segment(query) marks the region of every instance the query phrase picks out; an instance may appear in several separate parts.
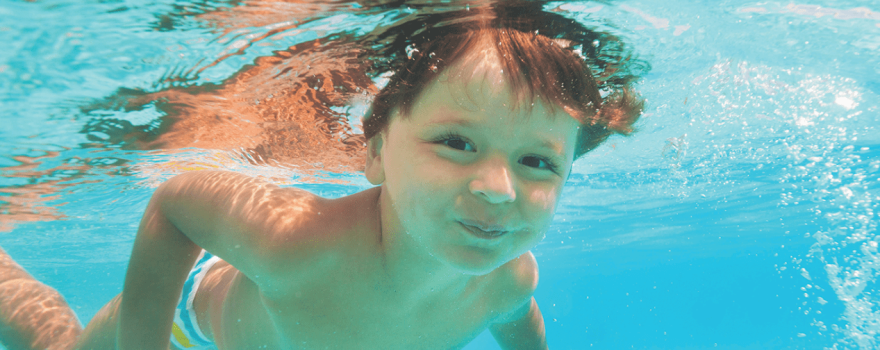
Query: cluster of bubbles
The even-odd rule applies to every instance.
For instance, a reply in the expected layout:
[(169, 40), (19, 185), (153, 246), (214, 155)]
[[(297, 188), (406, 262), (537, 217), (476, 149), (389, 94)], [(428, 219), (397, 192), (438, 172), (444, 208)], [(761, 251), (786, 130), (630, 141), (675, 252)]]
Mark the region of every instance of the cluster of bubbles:
[[(831, 334), (836, 340), (829, 349), (874, 349), (878, 344), (877, 337), (880, 333), (880, 300), (872, 288), (880, 273), (880, 259), (876, 212), (880, 196), (880, 160), (876, 160), (876, 121), (878, 114), (877, 96), (852, 79), (829, 75), (818, 75), (751, 64), (726, 62), (714, 65), (712, 73), (694, 82), (720, 104), (725, 113), (703, 131), (713, 135), (721, 132), (730, 133), (732, 140), (743, 144), (738, 147), (727, 147), (729, 151), (739, 147), (745, 151), (744, 163), (757, 163), (750, 169), (753, 173), (767, 165), (778, 168), (766, 180), (778, 181), (780, 193), (778, 204), (781, 212), (803, 211), (809, 214), (809, 223), (791, 222), (786, 233), (812, 242), (809, 250), (791, 256), (790, 270), (805, 279), (799, 312), (814, 316), (812, 324), (818, 334)], [(829, 288), (842, 303), (844, 311), (839, 322), (830, 315), (822, 315), (821, 308), (829, 302), (816, 294)], [(672, 139), (664, 150), (666, 157), (676, 158), (682, 140)]]
[[(831, 325), (831, 329), (844, 335), (833, 348), (856, 346), (861, 349), (873, 349), (877, 344), (876, 338), (880, 333), (880, 310), (877, 306), (879, 300), (868, 286), (873, 284), (880, 273), (880, 256), (877, 251), (878, 241), (876, 212), (878, 201), (877, 187), (880, 161), (871, 159), (873, 143), (869, 146), (859, 142), (859, 137), (872, 131), (873, 127), (859, 127), (849, 120), (871, 117), (856, 109), (856, 101), (846, 95), (857, 95), (853, 90), (838, 86), (833, 82), (822, 84), (811, 87), (812, 93), (837, 94), (833, 103), (815, 109), (794, 121), (804, 128), (813, 128), (811, 134), (804, 133), (802, 142), (786, 142), (791, 162), (783, 179), (787, 187), (782, 196), (782, 203), (809, 201), (810, 210), (819, 227), (816, 231), (802, 233), (815, 240), (805, 258), (818, 260), (823, 266), (830, 286), (844, 306), (843, 325)], [(827, 123), (818, 123), (811, 121), (810, 117), (823, 116)], [(828, 328), (821, 320), (813, 322), (821, 331)], [(801, 274), (810, 280), (808, 270), (801, 266)], [(834, 115), (821, 109), (838, 109)], [(823, 300), (816, 299), (819, 304), (824, 304)]]

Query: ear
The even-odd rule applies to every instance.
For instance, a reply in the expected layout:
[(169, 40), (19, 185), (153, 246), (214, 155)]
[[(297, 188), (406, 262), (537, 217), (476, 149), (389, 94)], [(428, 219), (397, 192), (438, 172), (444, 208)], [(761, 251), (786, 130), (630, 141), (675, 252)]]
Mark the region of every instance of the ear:
[(384, 166), (382, 157), (384, 134), (384, 132), (380, 132), (367, 141), (367, 154), (366, 159), (365, 174), (369, 182), (374, 185), (380, 185), (385, 181)]

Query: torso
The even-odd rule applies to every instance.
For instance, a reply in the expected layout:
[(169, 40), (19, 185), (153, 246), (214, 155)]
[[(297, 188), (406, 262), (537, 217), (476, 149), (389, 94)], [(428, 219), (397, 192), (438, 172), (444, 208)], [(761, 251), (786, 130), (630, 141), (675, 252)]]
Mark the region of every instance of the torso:
[[(357, 235), (357, 230), (353, 230), (352, 236), (337, 237), (325, 259), (306, 272), (292, 272), (290, 277), (300, 279), (299, 287), (281, 297), (265, 298), (255, 284), (228, 264), (220, 262), (210, 270), (199, 289), (195, 301), (199, 324), (208, 337), (214, 339), (219, 349), (259, 348), (278, 349), (453, 349), (462, 348), (500, 315), (508, 311), (513, 306), (493, 280), (498, 271), (475, 278), (460, 292), (439, 291), (413, 303), (401, 302), (394, 291), (382, 287), (380, 280), (381, 263), (377, 256), (375, 239)], [(512, 268), (506, 265), (498, 269)]]

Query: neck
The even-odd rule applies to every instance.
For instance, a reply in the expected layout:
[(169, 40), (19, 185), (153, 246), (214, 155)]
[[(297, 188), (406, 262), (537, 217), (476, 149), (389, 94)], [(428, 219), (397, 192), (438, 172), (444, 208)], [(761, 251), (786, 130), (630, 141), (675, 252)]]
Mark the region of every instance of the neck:
[(437, 259), (407, 233), (400, 223), (386, 191), (381, 191), (377, 198), (377, 209), (380, 237), (380, 248), (385, 275), (383, 279), (383, 287), (402, 301), (410, 301), (414, 302), (433, 298), (437, 296), (455, 296), (465, 292), (467, 286), (476, 276), (467, 275), (456, 270)]

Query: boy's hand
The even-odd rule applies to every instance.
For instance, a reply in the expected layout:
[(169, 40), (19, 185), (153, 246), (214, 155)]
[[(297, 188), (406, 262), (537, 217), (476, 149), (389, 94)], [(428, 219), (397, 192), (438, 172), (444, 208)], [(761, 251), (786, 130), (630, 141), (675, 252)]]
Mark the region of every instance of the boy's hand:
[(525, 305), (518, 310), (505, 322), (492, 324), (489, 328), (491, 333), (503, 350), (537, 350), (548, 349), (546, 341), (545, 331), (543, 318), (536, 302), (533, 297)]

